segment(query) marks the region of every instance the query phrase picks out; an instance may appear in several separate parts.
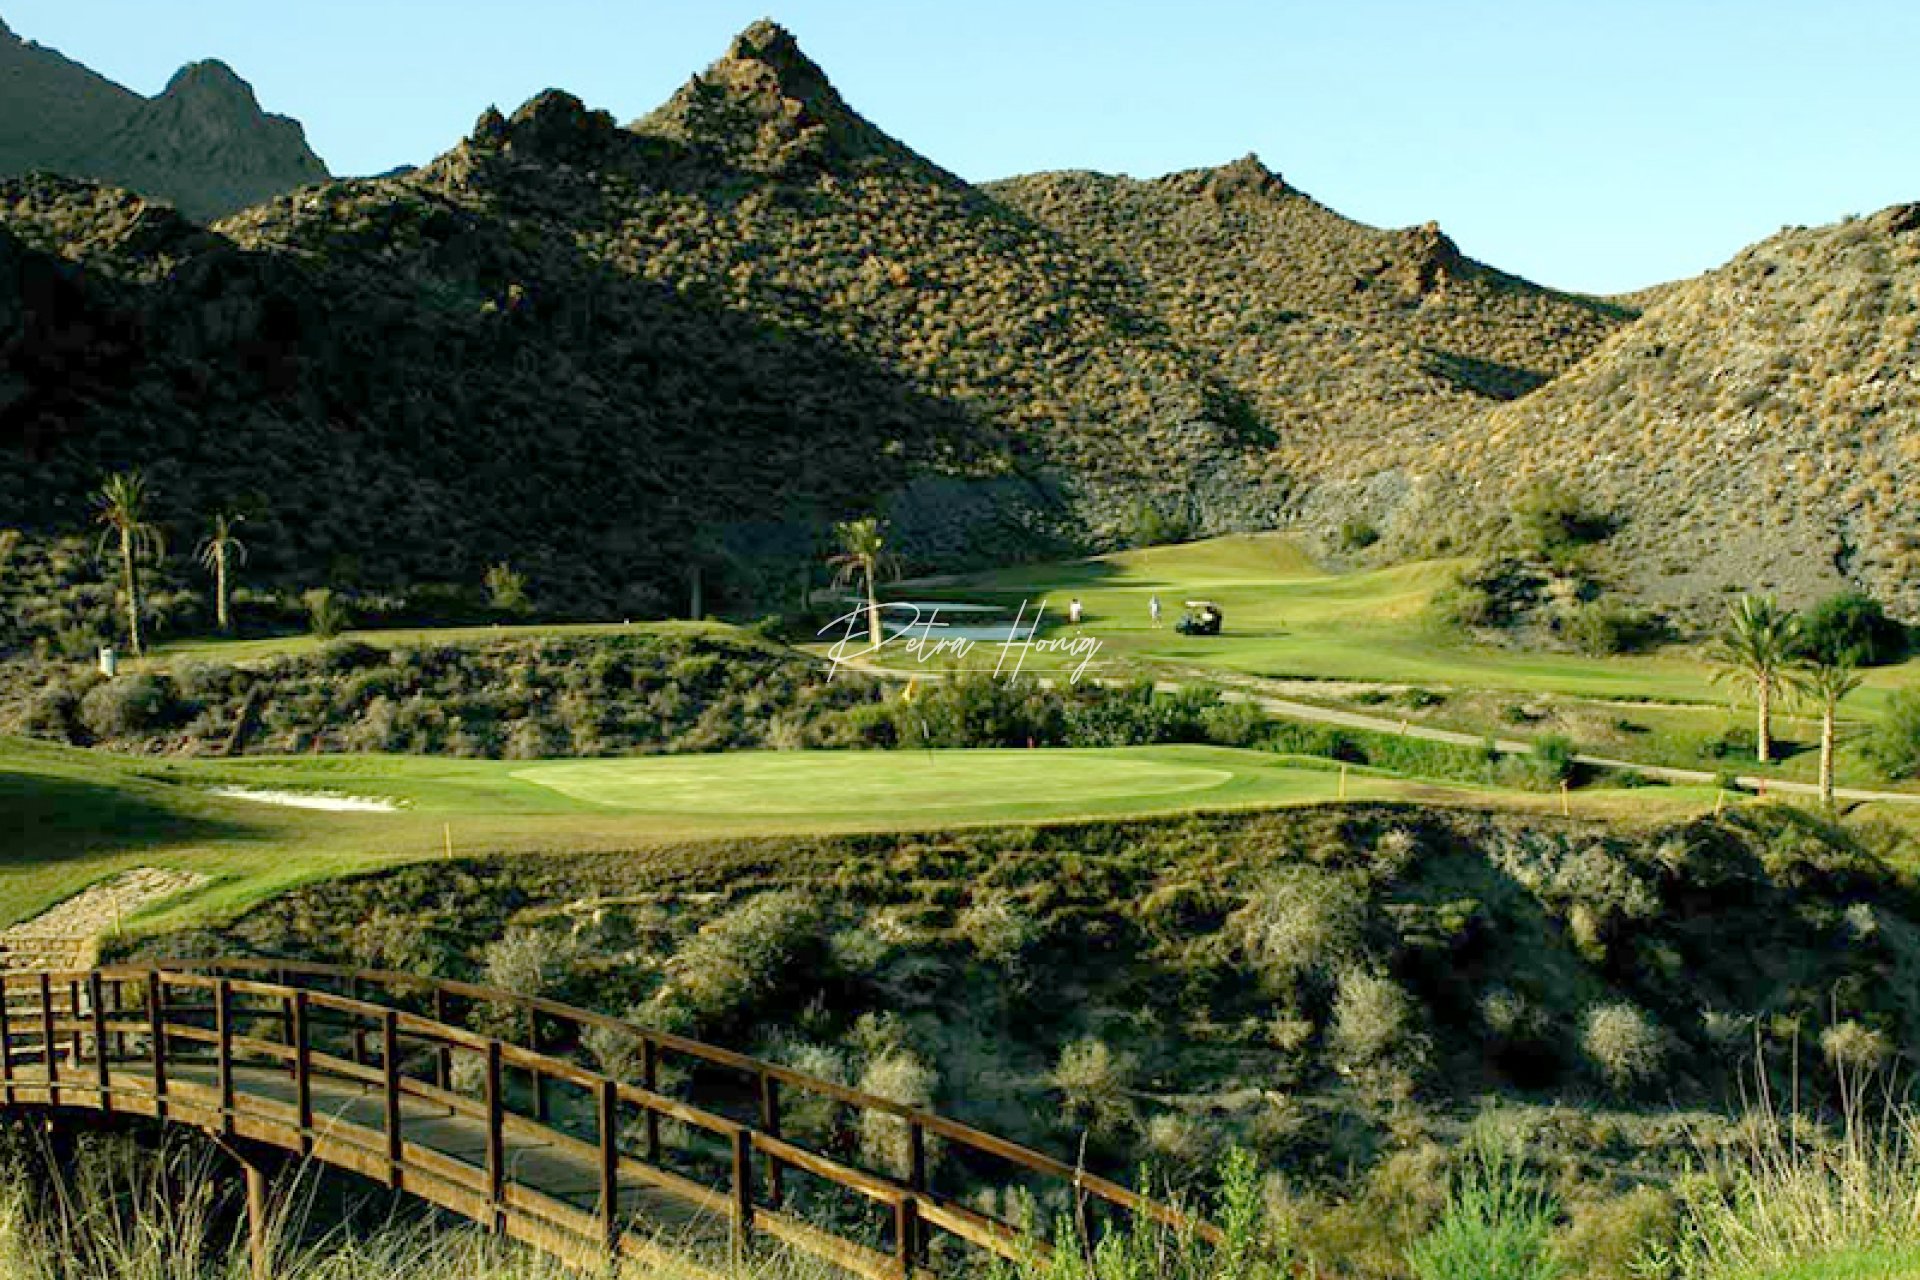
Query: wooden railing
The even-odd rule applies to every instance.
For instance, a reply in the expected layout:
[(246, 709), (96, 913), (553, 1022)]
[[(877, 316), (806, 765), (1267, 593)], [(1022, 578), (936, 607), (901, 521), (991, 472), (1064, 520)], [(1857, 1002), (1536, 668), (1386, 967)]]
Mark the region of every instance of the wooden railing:
[[(287, 960), (189, 960), (0, 977), (0, 1105), (80, 1107), (154, 1117), (269, 1146), (375, 1178), (580, 1265), (603, 1265), (610, 1254), (660, 1258), (661, 1209), (697, 1235), (698, 1224), (723, 1223), (736, 1251), (763, 1234), (865, 1277), (905, 1278), (930, 1270), (940, 1235), (1006, 1259), (1043, 1255), (1047, 1245), (1014, 1222), (966, 1205), (938, 1188), (930, 1144), (977, 1182), (1036, 1178), (1069, 1188), (1082, 1212), (1096, 1206), (1146, 1216), (1203, 1240), (1219, 1240), (1215, 1227), (1056, 1159), (943, 1116), (722, 1048), (543, 999), (462, 983)], [(862, 1168), (848, 1152), (814, 1149), (783, 1130), (799, 1094), (890, 1120), (905, 1137), (901, 1169)], [(808, 1222), (791, 1179), (814, 1178), (824, 1193), (864, 1202), (882, 1214), (861, 1239)], [(583, 1064), (589, 1032), (635, 1051), (638, 1080), (622, 1079)], [(661, 1082), (669, 1066), (687, 1076), (690, 1097), (672, 1097)], [(647, 1205), (622, 1206), (629, 1191)]]

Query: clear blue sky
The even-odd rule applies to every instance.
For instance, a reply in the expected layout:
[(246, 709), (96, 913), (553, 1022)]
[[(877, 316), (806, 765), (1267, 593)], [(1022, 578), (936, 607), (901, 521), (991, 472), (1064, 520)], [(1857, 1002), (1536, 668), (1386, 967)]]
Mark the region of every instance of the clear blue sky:
[(862, 114), (949, 169), (976, 180), (1047, 168), (1085, 168), (1147, 176), (1257, 153), (1293, 184), (1348, 215), (1383, 226), (1438, 220), (1470, 254), (1553, 286), (1618, 291), (1704, 270), (1787, 223), (1820, 223), (1920, 196), (1920, 3), (1858, 0), (1530, 0), (1451, 4), (1438, 0), (1188, 0), (1187, 4), (1042, 0), (688, 0), (678, 3), (600, 0), (324, 0), (293, 5), (246, 0), (0, 0), (0, 13), (19, 35), (51, 45), (143, 94), (157, 92), (181, 62), (219, 56), (252, 82), (267, 108), (300, 117), (315, 148), (337, 174), (367, 173), (426, 159), (452, 145), (490, 102), (508, 110), (546, 86), (564, 87), (625, 121), (647, 111), (722, 51), (732, 33), (761, 15), (786, 23)]

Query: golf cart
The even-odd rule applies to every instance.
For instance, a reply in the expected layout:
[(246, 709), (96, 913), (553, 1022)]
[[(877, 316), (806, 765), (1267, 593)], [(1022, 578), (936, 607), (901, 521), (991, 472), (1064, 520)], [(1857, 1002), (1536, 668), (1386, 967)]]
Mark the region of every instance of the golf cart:
[(1222, 623), (1222, 611), (1213, 601), (1184, 601), (1186, 613), (1175, 623), (1175, 629), (1179, 634), (1209, 636), (1220, 634)]

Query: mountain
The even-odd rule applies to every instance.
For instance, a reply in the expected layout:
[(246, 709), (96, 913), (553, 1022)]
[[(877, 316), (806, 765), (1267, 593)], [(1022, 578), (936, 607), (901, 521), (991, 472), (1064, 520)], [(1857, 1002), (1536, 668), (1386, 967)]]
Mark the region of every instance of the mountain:
[[(548, 609), (633, 616), (679, 609), (697, 573), (713, 608), (782, 609), (835, 519), (880, 510), (908, 564), (925, 570), (1113, 547), (1168, 526), (1206, 532), (1367, 519), (1403, 542), (1432, 537), (1449, 511), (1497, 508), (1533, 477), (1561, 472), (1620, 508), (1622, 548), (1667, 546), (1678, 561), (1718, 491), (1764, 515), (1800, 499), (1795, 461), (1749, 496), (1695, 467), (1668, 493), (1691, 448), (1649, 426), (1667, 410), (1619, 367), (1649, 334), (1694, 376), (1712, 377), (1723, 309), (1741, 320), (1757, 378), (1800, 367), (1827, 311), (1828, 265), (1775, 265), (1764, 289), (1713, 275), (1650, 293), (1650, 312), (1541, 288), (1466, 257), (1438, 227), (1376, 230), (1328, 210), (1253, 158), (1149, 181), (1071, 172), (972, 187), (860, 116), (782, 28), (758, 22), (658, 109), (627, 126), (557, 90), (479, 118), (470, 136), (425, 165), (390, 178), (320, 183), (253, 206), (207, 229), (127, 192), (47, 175), (0, 184), (0, 521), (41, 540), (86, 530), (89, 492), (107, 470), (146, 468), (176, 546), (191, 546), (213, 509), (248, 508), (251, 583), (296, 588), (332, 583), (374, 598), (452, 582), (473, 591), (488, 566), (511, 561)], [(1859, 268), (1860, 314), (1844, 324), (1904, 378), (1905, 231), (1877, 223), (1843, 234), (1891, 247)], [(1832, 501), (1855, 550), (1837, 567), (1862, 574), (1906, 516), (1892, 509), (1871, 529)], [(1833, 384), (1780, 388), (1781, 440), (1806, 430), (1793, 413), (1816, 402), (1858, 441)], [(1717, 599), (1711, 556), (1667, 584)], [(1618, 436), (1622, 467), (1573, 465)], [(1904, 448), (1902, 409), (1889, 402), (1884, 453)], [(48, 633), (85, 631), (48, 605)], [(1645, 562), (1626, 563), (1626, 580), (1651, 592)], [(1662, 504), (1699, 507), (1689, 525)]]
[(1465, 477), (1468, 490), (1494, 502), (1530, 477), (1557, 476), (1598, 499), (1621, 519), (1610, 566), (1619, 579), (1655, 601), (1715, 614), (1727, 590), (1774, 590), (1799, 601), (1849, 585), (1862, 586), (1910, 617), (1920, 610), (1920, 334), (1920, 205), (1903, 205), (1831, 226), (1788, 229), (1745, 250), (1719, 269), (1660, 288), (1643, 317), (1540, 391), (1492, 412), (1444, 445), (1376, 459), (1377, 468)]
[(218, 60), (195, 63), (181, 69), (158, 97), (145, 99), (55, 52), (22, 40), (0, 23), (0, 176), (43, 170), (109, 182), (173, 204), (192, 219), (210, 221), (296, 187), (326, 179), (328, 170), (309, 148), (299, 122), (263, 111), (248, 84)]
[(1235, 384), (1281, 441), (1290, 471), (1299, 473), (1402, 432), (1426, 437), (1499, 401), (1523, 395), (1566, 369), (1633, 316), (1629, 309), (1544, 289), (1469, 259), (1434, 223), (1405, 230), (1378, 230), (1342, 216), (1293, 187), (1251, 155), (1223, 167), (1183, 172), (1148, 181), (1083, 172), (1045, 173), (988, 184), (990, 194), (1118, 264), (1142, 282), (1179, 339)]
[(142, 465), (183, 537), (215, 506), (247, 500), (268, 514), (253, 525), (256, 581), (477, 582), (487, 565), (510, 559), (559, 607), (644, 613), (678, 606), (690, 562), (710, 561), (715, 603), (779, 605), (830, 520), (880, 506), (913, 563), (960, 565), (1124, 540), (1147, 504), (1187, 507), (1204, 493), (1209, 528), (1277, 521), (1287, 490), (1269, 481), (1267, 441), (1228, 385), (1170, 336), (1148, 293), (1124, 271), (958, 181), (858, 118), (784, 33), (763, 23), (659, 111), (629, 129), (560, 92), (543, 93), (509, 118), (491, 109), (450, 152), (399, 180), (328, 183), (273, 200), (201, 232), (124, 193), (44, 177), (0, 187), (0, 225), (22, 270), (63, 301), (16, 332), (0, 429), (0, 504), (33, 529), (83, 527), (87, 491), (107, 469)]

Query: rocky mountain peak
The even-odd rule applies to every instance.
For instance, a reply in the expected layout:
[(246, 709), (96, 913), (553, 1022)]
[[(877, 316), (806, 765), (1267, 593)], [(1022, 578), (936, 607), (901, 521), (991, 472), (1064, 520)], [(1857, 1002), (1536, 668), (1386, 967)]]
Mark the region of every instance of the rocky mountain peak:
[(801, 50), (797, 40), (787, 29), (768, 19), (761, 19), (739, 33), (732, 41), (723, 62), (755, 64), (769, 74), (754, 78), (777, 89), (786, 98), (823, 107), (845, 107), (821, 68)]
[(636, 130), (714, 152), (740, 167), (764, 170), (907, 168), (948, 183), (957, 181), (872, 125), (850, 107), (819, 66), (803, 52), (792, 33), (765, 18), (737, 34), (722, 57), (693, 78), (666, 103), (631, 126)]
[(258, 112), (260, 108), (251, 86), (226, 64), (216, 59), (193, 62), (182, 67), (170, 80), (160, 96), (222, 104), (244, 110)]

